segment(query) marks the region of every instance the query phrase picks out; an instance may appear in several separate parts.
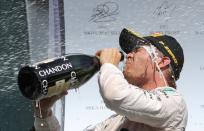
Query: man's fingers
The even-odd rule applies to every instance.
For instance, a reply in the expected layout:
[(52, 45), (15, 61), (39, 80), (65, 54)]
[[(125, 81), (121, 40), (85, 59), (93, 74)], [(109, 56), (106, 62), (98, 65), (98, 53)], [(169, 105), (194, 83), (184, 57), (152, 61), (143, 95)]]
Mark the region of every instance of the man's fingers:
[(102, 64), (106, 63), (110, 63), (115, 65), (119, 65), (118, 64), (120, 61), (121, 55), (118, 49), (116, 48), (107, 48), (100, 50), (96, 52), (96, 55), (100, 57), (100, 63)]
[(62, 91), (64, 92), (60, 93), (58, 97), (61, 98), (68, 94), (68, 91)]
[(100, 50), (96, 52), (95, 55), (100, 57), (100, 55), (102, 51), (103, 50)]

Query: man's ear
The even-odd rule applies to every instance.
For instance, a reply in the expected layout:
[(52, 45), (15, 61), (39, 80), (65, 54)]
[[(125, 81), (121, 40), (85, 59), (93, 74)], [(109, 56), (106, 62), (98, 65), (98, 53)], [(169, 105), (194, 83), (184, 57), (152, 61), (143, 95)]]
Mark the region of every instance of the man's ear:
[(171, 61), (170, 58), (165, 56), (166, 57), (162, 57), (159, 62), (158, 64), (160, 68), (164, 68), (169, 66), (168, 65), (170, 64)]

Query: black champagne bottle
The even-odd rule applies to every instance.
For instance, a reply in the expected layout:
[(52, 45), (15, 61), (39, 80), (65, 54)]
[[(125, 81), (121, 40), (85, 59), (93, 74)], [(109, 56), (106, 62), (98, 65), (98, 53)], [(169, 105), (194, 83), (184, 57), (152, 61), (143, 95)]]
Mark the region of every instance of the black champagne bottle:
[[(58, 94), (64, 90), (75, 89), (79, 87), (89, 80), (100, 68), (100, 63), (99, 59), (95, 56), (92, 56), (84, 54), (71, 54), (63, 56), (57, 58), (49, 59), (38, 63), (31, 66), (25, 66), (20, 69), (18, 76), (18, 86), (20, 90), (24, 97), (25, 97), (32, 100), (38, 100)], [(121, 59), (123, 59), (124, 58), (123, 54)]]

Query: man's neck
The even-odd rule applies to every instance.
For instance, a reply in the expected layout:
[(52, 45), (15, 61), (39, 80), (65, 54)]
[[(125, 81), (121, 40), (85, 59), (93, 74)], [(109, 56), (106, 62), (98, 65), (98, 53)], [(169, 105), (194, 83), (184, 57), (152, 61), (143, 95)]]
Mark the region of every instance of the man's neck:
[(149, 91), (155, 89), (159, 87), (162, 87), (169, 86), (165, 84), (164, 80), (160, 80), (162, 79), (158, 80), (151, 80), (144, 84), (139, 87), (143, 87), (142, 88)]

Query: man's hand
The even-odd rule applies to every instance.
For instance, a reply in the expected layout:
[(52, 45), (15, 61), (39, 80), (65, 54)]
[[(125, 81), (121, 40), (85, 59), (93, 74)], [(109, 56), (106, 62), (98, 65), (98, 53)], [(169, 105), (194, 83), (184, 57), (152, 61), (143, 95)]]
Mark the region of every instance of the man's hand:
[[(35, 115), (35, 116), (40, 117), (41, 117), (42, 114), (42, 118), (45, 118), (51, 115), (52, 113), (51, 108), (57, 100), (68, 94), (68, 93), (67, 91), (63, 91), (63, 92), (57, 95), (47, 98), (40, 100), (39, 103), (33, 102), (34, 109)], [(37, 104), (37, 106), (35, 105)]]
[(108, 48), (104, 49), (97, 51), (96, 56), (99, 56), (101, 65), (105, 63), (110, 63), (114, 65), (118, 66), (119, 63), (121, 58), (121, 54), (117, 48)]

